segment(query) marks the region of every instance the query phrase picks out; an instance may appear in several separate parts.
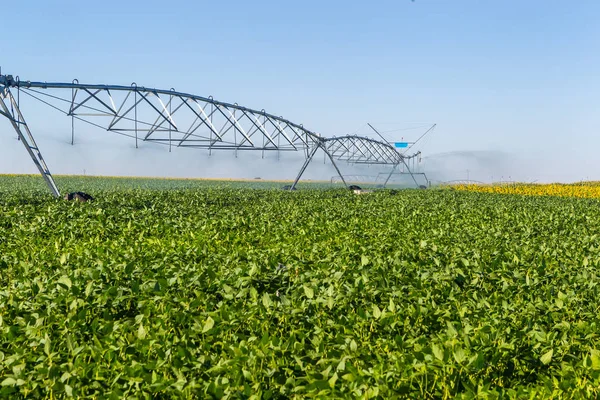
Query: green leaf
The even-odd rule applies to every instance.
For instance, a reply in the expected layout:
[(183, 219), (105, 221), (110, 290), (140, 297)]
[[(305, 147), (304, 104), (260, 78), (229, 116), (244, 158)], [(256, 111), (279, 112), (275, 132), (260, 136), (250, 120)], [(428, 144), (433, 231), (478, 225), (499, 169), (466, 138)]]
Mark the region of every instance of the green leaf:
[(356, 351), (358, 346), (357, 345), (356, 341), (353, 338), (350, 343), (350, 349), (353, 353), (354, 352)]
[(551, 349), (543, 355), (541, 356), (540, 361), (545, 365), (549, 364), (551, 362), (553, 355), (553, 349)]
[(478, 370), (482, 369), (485, 365), (485, 358), (482, 352), (478, 352), (478, 353), (470, 358), (469, 363), (472, 367)]
[(62, 285), (70, 289), (72, 285), (70, 278), (65, 275), (64, 275), (60, 277), (57, 282)]
[(390, 312), (395, 313), (396, 309), (395, 302), (394, 304), (393, 298), (390, 297), (388, 309)]
[(206, 320), (202, 330), (202, 333), (205, 333), (212, 329), (214, 326), (215, 321), (209, 316), (208, 317)]
[(333, 309), (334, 305), (335, 305), (333, 297), (328, 297), (326, 301), (326, 303), (329, 309)]
[(93, 281), (89, 281), (87, 285), (85, 287), (85, 294), (87, 298), (90, 294), (92, 294), (92, 290), (94, 289), (94, 283)]
[(140, 324), (138, 328), (137, 335), (138, 339), (145, 339), (147, 333), (146, 329), (145, 329), (143, 324)]
[(44, 339), (44, 352), (46, 355), (50, 355), (51, 351), (51, 341), (48, 335), (49, 334), (45, 334)]
[(466, 356), (464, 350), (460, 347), (456, 347), (453, 352), (453, 356), (456, 361), (456, 362), (461, 363), (465, 360)]
[(592, 364), (591, 367), (595, 370), (600, 370), (600, 351), (598, 350), (593, 349), (590, 353), (591, 353), (590, 356)]
[(373, 316), (375, 319), (379, 319), (381, 316), (381, 311), (378, 306), (374, 304), (373, 307)]
[(11, 377), (4, 379), (0, 385), (3, 386), (16, 386), (17, 382), (14, 378), (9, 378)]
[(328, 383), (331, 389), (334, 389), (336, 381), (338, 380), (338, 376), (337, 373), (334, 373), (332, 377), (328, 380)]
[(370, 260), (369, 259), (366, 255), (362, 255), (361, 258), (361, 266), (365, 266), (369, 264)]
[(558, 297), (555, 301), (556, 306), (560, 309), (563, 308), (564, 304), (563, 300), (559, 298)]
[(457, 336), (457, 332), (452, 322), (448, 321), (447, 322), (447, 333), (449, 337), (453, 338)]
[(304, 291), (305, 294), (308, 299), (312, 299), (314, 297), (314, 293), (313, 289), (306, 285), (303, 285)]
[(64, 372), (61, 376), (60, 381), (64, 383), (65, 382), (71, 377), (71, 374), (68, 372)]
[(268, 293), (266, 292), (265, 292), (262, 297), (262, 302), (263, 306), (267, 309), (269, 309), (273, 303), (272, 302)]
[(431, 347), (432, 348), (432, 352), (435, 357), (436, 358), (441, 361), (445, 360), (444, 359), (444, 352), (438, 345), (434, 343)]

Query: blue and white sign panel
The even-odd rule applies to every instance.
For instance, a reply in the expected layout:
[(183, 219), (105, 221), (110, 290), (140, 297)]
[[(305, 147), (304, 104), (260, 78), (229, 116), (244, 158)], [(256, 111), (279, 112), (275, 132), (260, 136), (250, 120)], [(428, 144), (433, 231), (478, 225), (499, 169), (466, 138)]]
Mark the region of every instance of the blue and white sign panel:
[(407, 142), (395, 142), (394, 144), (396, 148), (407, 148), (409, 143)]

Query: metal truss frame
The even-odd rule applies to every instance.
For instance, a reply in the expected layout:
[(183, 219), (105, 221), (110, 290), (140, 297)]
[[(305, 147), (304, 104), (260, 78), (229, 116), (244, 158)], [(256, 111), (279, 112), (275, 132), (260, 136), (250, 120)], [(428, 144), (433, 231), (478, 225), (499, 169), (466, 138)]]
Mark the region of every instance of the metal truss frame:
[(8, 88), (0, 88), (0, 114), (8, 118), (17, 134), (19, 139), (23, 144), (26, 150), (42, 176), (46, 182), (50, 190), (55, 197), (59, 197), (60, 193), (56, 184), (47, 166), (28, 126), (20, 110), (14, 97)]
[[(344, 175), (344, 177), (347, 183), (350, 182), (366, 184), (373, 185), (378, 185), (381, 187), (386, 187), (391, 177), (395, 175), (401, 176), (410, 175), (408, 172), (397, 171), (397, 169), (392, 169), (391, 174), (387, 172), (380, 172), (375, 175), (362, 175), (358, 174)], [(432, 186), (425, 172), (415, 172), (413, 169), (412, 175), (416, 177), (418, 176), (422, 176), (424, 180), (425, 185), (420, 185), (419, 187), (427, 186), (426, 187)], [(330, 178), (330, 182), (333, 184), (338, 182), (339, 176), (335, 175)]]
[[(141, 87), (134, 83), (130, 86), (87, 84), (82, 84), (75, 80), (70, 83), (56, 83), (25, 81), (0, 73), (0, 115), (8, 118), (54, 196), (61, 195), (45, 162), (20, 109), (19, 99), (22, 95), (38, 100), (71, 118), (71, 144), (75, 144), (75, 120), (80, 121), (102, 129), (135, 139), (136, 148), (141, 141), (167, 145), (170, 151), (175, 147), (185, 147), (209, 150), (210, 155), (214, 150), (234, 150), (237, 157), (237, 151), (247, 150), (262, 151), (263, 157), (266, 151), (305, 151), (306, 159), (290, 189), (294, 188), (319, 148), (327, 155), (344, 183), (346, 183), (335, 161), (344, 161), (351, 164), (373, 164), (393, 166), (392, 172), (403, 163), (410, 173), (406, 160), (412, 158), (398, 152), (390, 143), (361, 136), (351, 135), (327, 138), (287, 119), (272, 114), (238, 105), (178, 91)], [(17, 91), (16, 99), (12, 92)]]

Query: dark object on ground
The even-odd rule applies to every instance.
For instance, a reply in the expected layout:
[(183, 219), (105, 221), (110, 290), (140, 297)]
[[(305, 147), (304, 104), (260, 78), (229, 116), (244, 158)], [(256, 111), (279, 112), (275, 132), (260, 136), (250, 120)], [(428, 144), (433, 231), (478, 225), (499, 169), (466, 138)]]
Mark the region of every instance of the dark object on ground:
[(295, 188), (292, 189), (292, 185), (286, 185), (282, 187), (282, 190), (290, 191), (291, 190), (298, 190)]
[(454, 282), (454, 283), (462, 289), (464, 288), (466, 282), (466, 278), (463, 275), (459, 274), (455, 277)]
[(277, 273), (287, 270), (288, 267), (286, 265), (279, 263), (277, 267), (276, 266), (276, 271)]
[(395, 189), (392, 189), (387, 192), (391, 195), (395, 195), (399, 193), (399, 191)]
[(94, 199), (92, 196), (86, 193), (82, 192), (73, 192), (65, 195), (64, 198), (65, 200), (85, 202), (89, 201), (93, 201)]
[(356, 190), (362, 190), (362, 188), (360, 186), (356, 185), (350, 185), (348, 188), (348, 189), (353, 191)]
[(427, 186), (423, 185), (420, 185), (419, 188), (422, 189), (427, 189)]

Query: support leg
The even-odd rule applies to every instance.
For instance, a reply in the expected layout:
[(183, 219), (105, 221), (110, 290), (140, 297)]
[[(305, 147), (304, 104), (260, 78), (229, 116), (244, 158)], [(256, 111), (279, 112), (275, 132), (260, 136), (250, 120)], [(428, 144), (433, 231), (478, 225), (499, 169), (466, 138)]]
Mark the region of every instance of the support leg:
[[(9, 119), (18, 136), (44, 179), (50, 190), (55, 197), (60, 197), (60, 193), (35, 141), (13, 96), (8, 88), (5, 88), (0, 91), (0, 107), (2, 110), (0, 113)], [(12, 107), (17, 113), (18, 119), (16, 119), (10, 111), (5, 102), (8, 99)]]
[(384, 180), (383, 188), (385, 188), (388, 182), (391, 178), (391, 177), (398, 166), (398, 164), (394, 164), (392, 169), (388, 175), (385, 181)]
[(408, 165), (405, 161), (403, 157), (402, 160), (402, 162), (405, 166), (407, 170), (411, 176), (416, 185), (417, 188), (419, 188), (419, 185), (414, 176)]
[(304, 163), (298, 175), (290, 188), (290, 191), (295, 189), (295, 187), (303, 174), (308, 165), (311, 161), (316, 152), (321, 145), (320, 143), (316, 143), (314, 147), (309, 154)]
[(324, 145), (322, 148), (323, 150), (327, 155), (331, 161), (341, 179), (344, 184), (347, 189), (348, 187), (348, 186), (344, 178), (335, 162), (334, 158), (332, 156), (327, 150)]

